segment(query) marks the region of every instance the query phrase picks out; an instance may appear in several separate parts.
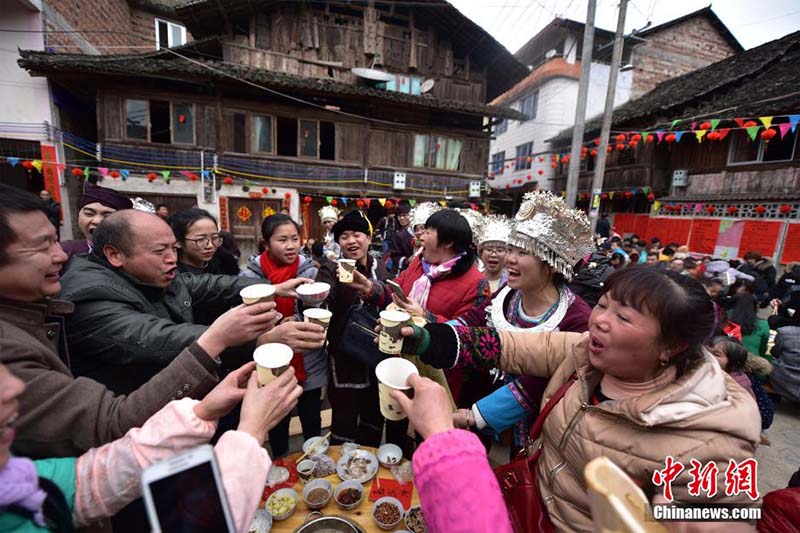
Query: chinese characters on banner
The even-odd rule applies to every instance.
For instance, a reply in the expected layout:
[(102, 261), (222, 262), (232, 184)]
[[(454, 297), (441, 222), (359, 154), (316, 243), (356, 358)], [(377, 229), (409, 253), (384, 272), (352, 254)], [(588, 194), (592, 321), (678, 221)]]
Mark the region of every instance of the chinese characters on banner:
[[(691, 480), (686, 484), (689, 496), (713, 498), (718, 492), (724, 490), (725, 496), (736, 496), (740, 494), (745, 494), (752, 500), (756, 501), (759, 497), (757, 485), (757, 459), (751, 458), (737, 462), (731, 459), (725, 469), (724, 476), (724, 487), (717, 487), (717, 481), (720, 471), (718, 465), (712, 461), (704, 464), (692, 458), (688, 472)], [(652, 477), (653, 484), (658, 487), (663, 486), (663, 497), (670, 502), (674, 501), (673, 484), (686, 468), (681, 462), (677, 461), (671, 456), (666, 456), (665, 469), (654, 471)]]
[(783, 251), (781, 258), (781, 263), (786, 264), (790, 262), (800, 262), (800, 224), (789, 224), (787, 230)]
[(697, 219), (692, 223), (691, 238), (689, 244), (689, 249), (694, 252), (710, 255), (714, 253), (721, 221), (718, 219)]
[(783, 222), (761, 221), (744, 221), (744, 228), (739, 245), (739, 255), (741, 256), (750, 251), (756, 251), (765, 257), (769, 257), (774, 254)]

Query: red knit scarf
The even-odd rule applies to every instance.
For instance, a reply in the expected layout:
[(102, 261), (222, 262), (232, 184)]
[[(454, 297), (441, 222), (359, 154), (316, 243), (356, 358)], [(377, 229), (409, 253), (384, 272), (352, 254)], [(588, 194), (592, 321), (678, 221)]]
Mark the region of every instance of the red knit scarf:
[[(277, 285), (281, 283), (297, 277), (300, 258), (298, 255), (293, 263), (286, 265), (281, 265), (273, 261), (267, 250), (259, 256), (259, 261), (263, 274), (273, 285)], [(276, 296), (275, 299), (277, 311), (285, 318), (292, 318), (294, 315), (294, 298)], [(291, 364), (295, 369), (297, 379), (301, 382), (305, 381), (306, 375), (303, 363), (303, 358), (302, 354), (295, 353), (292, 359)]]

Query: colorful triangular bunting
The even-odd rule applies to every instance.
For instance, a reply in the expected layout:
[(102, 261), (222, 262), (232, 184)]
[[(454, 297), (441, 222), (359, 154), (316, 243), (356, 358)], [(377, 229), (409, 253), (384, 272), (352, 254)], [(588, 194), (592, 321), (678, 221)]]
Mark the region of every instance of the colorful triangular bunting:
[(773, 120), (773, 116), (766, 116), (762, 117), (759, 117), (759, 120), (764, 124), (765, 128), (770, 128)]
[(791, 127), (792, 126), (788, 123), (782, 123), (777, 125), (779, 130), (781, 134), (781, 138), (782, 140), (789, 131)]
[(751, 141), (755, 141), (760, 126), (753, 126), (745, 128), (749, 137), (750, 137)]
[(721, 119), (712, 119), (709, 121), (711, 125), (711, 130), (714, 131), (717, 127), (721, 121)]
[(702, 143), (703, 138), (707, 132), (707, 130), (695, 130), (694, 132), (697, 139), (698, 143)]
[(680, 142), (682, 137), (685, 132), (686, 131), (677, 131), (675, 132), (674, 133), (676, 142)]
[(795, 114), (797, 115), (789, 115), (789, 122), (791, 126), (791, 130), (794, 132), (797, 126), (800, 121), (800, 114)]
[(9, 164), (13, 167), (14, 167), (18, 164), (20, 159), (17, 157), (7, 157), (6, 159)]
[(120, 171), (119, 171), (123, 180), (123, 181), (127, 180), (130, 174), (130, 170), (126, 169), (120, 169)]

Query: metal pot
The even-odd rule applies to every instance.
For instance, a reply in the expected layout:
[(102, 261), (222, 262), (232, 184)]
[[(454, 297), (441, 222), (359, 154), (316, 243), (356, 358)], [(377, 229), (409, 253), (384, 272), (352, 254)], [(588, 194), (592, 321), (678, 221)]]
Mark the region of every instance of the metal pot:
[(366, 531), (358, 524), (351, 520), (341, 516), (335, 515), (324, 515), (316, 510), (308, 515), (304, 524), (293, 532), (296, 533), (366, 533)]

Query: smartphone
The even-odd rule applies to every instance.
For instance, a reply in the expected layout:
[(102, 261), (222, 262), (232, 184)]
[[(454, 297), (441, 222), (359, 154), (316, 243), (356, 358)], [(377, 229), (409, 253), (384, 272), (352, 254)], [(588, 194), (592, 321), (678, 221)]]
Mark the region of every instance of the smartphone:
[(223, 532), (236, 533), (212, 445), (202, 445), (150, 466), (142, 474), (143, 497), (152, 533), (166, 532), (205, 533)]
[(400, 285), (394, 281), (390, 280), (387, 280), (387, 285), (392, 289), (393, 293), (397, 294), (403, 301), (408, 299)]

